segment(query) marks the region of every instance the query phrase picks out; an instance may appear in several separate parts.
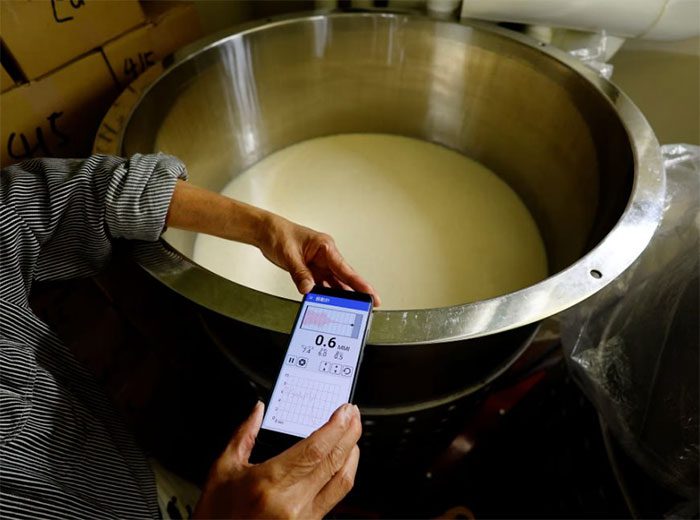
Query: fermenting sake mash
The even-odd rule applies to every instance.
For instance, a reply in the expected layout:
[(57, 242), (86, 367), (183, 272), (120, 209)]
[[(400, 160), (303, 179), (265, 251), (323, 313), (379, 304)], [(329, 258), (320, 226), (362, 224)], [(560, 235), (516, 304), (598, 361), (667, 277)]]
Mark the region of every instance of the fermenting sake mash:
[[(376, 288), (382, 298), (384, 310), (431, 308), (460, 304), (494, 297), (520, 289), (547, 277), (546, 253), (539, 231), (528, 209), (511, 188), (490, 170), (465, 156), (438, 145), (415, 139), (385, 134), (344, 134), (306, 140), (271, 154), (232, 180), (222, 191), (224, 195), (270, 210), (298, 223), (330, 234), (349, 263)], [(300, 298), (289, 274), (272, 264), (254, 247), (200, 234), (195, 243), (194, 260), (205, 268), (240, 284), (271, 294), (296, 299)]]

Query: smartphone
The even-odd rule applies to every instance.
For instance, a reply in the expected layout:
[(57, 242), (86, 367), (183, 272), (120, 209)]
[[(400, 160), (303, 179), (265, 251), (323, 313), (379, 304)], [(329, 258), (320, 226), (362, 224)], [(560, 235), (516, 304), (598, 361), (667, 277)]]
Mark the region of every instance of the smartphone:
[(280, 452), (301, 439), (306, 437), (325, 423), (339, 406), (352, 400), (371, 319), (372, 299), (369, 294), (333, 289), (317, 286), (303, 298), (291, 335), (287, 350), (265, 413), (261, 429), (256, 443), (266, 447), (269, 455)]

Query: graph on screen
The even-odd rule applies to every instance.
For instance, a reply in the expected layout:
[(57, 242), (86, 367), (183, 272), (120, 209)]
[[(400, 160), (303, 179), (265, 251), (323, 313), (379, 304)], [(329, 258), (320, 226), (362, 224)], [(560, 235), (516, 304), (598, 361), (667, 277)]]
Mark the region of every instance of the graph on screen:
[(354, 338), (359, 338), (363, 315), (358, 313), (334, 310), (313, 306), (308, 306), (305, 310), (300, 329), (302, 329)]

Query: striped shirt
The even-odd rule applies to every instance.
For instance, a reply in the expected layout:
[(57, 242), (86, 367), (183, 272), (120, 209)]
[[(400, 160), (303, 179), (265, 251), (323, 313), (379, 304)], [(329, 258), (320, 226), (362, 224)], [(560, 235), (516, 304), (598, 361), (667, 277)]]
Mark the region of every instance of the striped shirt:
[(173, 156), (160, 155), (136, 155), (128, 159), (95, 155), (86, 160), (34, 159), (3, 169), (0, 178), (0, 518), (159, 518), (155, 481), (145, 457), (94, 379), (75, 359), (62, 341), (30, 310), (28, 297), (33, 280), (53, 280), (92, 275), (104, 266), (110, 255), (112, 237), (154, 241), (161, 235), (177, 178), (186, 178), (185, 166)]

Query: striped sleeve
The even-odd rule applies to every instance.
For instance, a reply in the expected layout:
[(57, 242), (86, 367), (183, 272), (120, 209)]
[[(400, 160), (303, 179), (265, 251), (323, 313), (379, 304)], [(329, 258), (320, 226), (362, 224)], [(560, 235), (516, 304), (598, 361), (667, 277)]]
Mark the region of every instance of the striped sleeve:
[(110, 238), (124, 238), (156, 241), (164, 228), (168, 209), (177, 178), (186, 178), (185, 166), (177, 159), (164, 154), (150, 155), (137, 154), (128, 159), (96, 155), (85, 160), (45, 159), (30, 160), (4, 169), (0, 178), (0, 258), (2, 274), (0, 296), (16, 303), (25, 300), (32, 280), (62, 279), (93, 274), (104, 265), (111, 251)]

